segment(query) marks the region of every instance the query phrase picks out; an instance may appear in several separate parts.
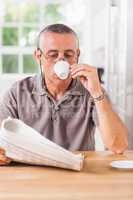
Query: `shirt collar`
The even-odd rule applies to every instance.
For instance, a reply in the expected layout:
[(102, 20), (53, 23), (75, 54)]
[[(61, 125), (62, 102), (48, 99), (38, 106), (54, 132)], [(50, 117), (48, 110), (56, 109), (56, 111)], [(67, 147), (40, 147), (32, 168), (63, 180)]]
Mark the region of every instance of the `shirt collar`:
[[(85, 89), (81, 83), (78, 79), (74, 79), (74, 81), (73, 79), (65, 94), (68, 95), (76, 95), (74, 96), (78, 95), (76, 96), (84, 95), (84, 89)], [(44, 95), (48, 94), (47, 88), (46, 87), (45, 82), (42, 78), (41, 74), (39, 74), (35, 76), (35, 84), (32, 91), (32, 94), (35, 94), (36, 93), (40, 95)]]

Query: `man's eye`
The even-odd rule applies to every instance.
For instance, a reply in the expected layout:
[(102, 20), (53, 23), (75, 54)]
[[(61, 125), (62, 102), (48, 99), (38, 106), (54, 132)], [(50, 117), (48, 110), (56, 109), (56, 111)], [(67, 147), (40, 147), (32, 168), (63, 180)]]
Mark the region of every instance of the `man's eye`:
[(49, 54), (48, 56), (52, 58), (57, 58), (58, 56), (58, 54)]
[(73, 57), (73, 54), (65, 54), (65, 57), (68, 58)]

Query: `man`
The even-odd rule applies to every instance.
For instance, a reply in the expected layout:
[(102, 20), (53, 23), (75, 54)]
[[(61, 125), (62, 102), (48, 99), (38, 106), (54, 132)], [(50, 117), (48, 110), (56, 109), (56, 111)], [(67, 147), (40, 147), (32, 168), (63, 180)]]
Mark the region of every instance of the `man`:
[[(0, 119), (1, 121), (9, 116), (20, 119), (30, 126), (34, 128), (47, 138), (69, 150), (94, 150), (95, 146), (94, 135), (95, 125), (99, 128), (105, 147), (116, 153), (122, 153), (127, 146), (127, 129), (116, 113), (113, 110), (109, 100), (101, 86), (96, 68), (87, 64), (78, 64), (78, 60), (80, 53), (77, 35), (72, 29), (62, 24), (54, 24), (48, 26), (39, 33), (38, 40), (38, 44), (34, 54), (36, 60), (41, 67), (42, 75), (38, 75), (33, 77), (29, 77), (14, 84), (13, 86), (6, 94), (3, 101), (0, 106)], [(61, 60), (65, 60), (70, 64), (71, 68), (69, 77), (64, 80), (59, 79), (54, 71), (53, 67), (56, 62)]]

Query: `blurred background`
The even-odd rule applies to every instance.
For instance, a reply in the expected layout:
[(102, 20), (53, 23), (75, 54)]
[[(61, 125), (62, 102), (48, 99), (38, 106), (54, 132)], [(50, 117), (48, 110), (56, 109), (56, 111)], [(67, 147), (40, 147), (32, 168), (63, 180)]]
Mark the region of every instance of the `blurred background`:
[[(101, 69), (103, 84), (109, 95), (115, 109), (128, 127), (129, 131), (129, 149), (133, 149), (133, 65), (133, 54), (132, 56), (133, 48), (133, 1), (131, 0), (22, 0), (0, 0), (0, 98), (10, 86), (15, 81), (31, 74), (38, 73), (39, 69), (32, 55), (34, 51), (36, 43), (36, 36), (43, 27), (49, 24), (56, 23), (64, 23), (72, 27), (77, 33), (79, 37), (81, 53), (80, 60), (81, 63), (87, 63), (95, 66)], [(102, 150), (103, 146), (97, 130), (96, 132), (96, 147), (98, 150)]]

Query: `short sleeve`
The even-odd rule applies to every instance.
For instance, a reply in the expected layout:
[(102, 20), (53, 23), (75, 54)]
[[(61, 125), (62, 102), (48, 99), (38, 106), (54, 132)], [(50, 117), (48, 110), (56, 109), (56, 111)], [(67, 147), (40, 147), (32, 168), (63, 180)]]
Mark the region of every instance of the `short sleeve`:
[(10, 116), (10, 117), (17, 118), (18, 118), (17, 103), (15, 93), (15, 86), (14, 86), (10, 89), (9, 89), (1, 99), (0, 102), (0, 121), (1, 121), (6, 118)]

